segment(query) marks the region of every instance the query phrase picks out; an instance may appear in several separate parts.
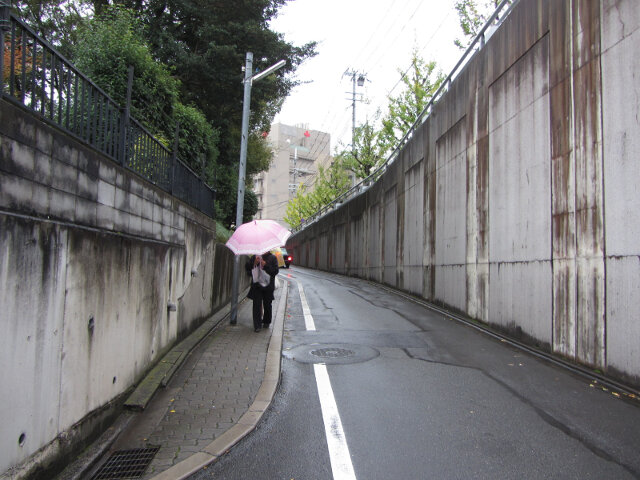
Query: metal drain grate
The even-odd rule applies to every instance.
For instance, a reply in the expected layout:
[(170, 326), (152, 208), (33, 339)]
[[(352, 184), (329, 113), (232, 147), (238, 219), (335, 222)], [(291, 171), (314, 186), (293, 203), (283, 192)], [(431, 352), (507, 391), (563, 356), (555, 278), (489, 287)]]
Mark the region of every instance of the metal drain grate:
[(116, 451), (98, 471), (94, 475), (91, 480), (111, 480), (134, 479), (141, 478), (147, 467), (150, 463), (160, 447), (152, 447), (148, 448)]
[(354, 355), (355, 352), (351, 350), (339, 348), (323, 348), (319, 349), (313, 350), (310, 353), (315, 356), (319, 357), (328, 358), (339, 358), (346, 357)]

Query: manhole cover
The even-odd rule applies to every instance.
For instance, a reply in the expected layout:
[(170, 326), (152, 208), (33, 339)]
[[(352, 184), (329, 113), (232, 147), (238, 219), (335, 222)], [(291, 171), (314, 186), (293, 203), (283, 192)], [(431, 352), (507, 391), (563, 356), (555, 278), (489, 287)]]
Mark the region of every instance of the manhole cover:
[(153, 447), (151, 448), (124, 450), (116, 451), (98, 471), (93, 475), (92, 480), (111, 480), (134, 479), (141, 478), (150, 463), (160, 447)]
[(354, 355), (355, 353), (354, 351), (341, 348), (323, 348), (317, 349), (311, 351), (310, 353), (318, 357), (327, 358), (337, 358), (348, 357)]
[(330, 364), (351, 364), (363, 362), (373, 359), (379, 355), (379, 351), (373, 348), (364, 345), (331, 343), (325, 344), (316, 343), (312, 344), (300, 345), (283, 351), (284, 356), (302, 363), (317, 364), (315, 363)]

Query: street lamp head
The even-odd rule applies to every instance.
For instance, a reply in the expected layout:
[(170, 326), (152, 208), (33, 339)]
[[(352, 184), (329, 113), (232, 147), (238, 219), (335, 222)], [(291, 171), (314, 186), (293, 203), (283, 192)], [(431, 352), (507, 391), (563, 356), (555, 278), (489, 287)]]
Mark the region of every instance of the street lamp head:
[(284, 60), (280, 60), (280, 61), (263, 71), (253, 76), (251, 79), (252, 82), (255, 82), (268, 75), (272, 73), (286, 65), (286, 61)]
[(365, 77), (363, 75), (359, 75), (357, 79), (357, 85), (359, 86), (363, 86), (365, 82)]

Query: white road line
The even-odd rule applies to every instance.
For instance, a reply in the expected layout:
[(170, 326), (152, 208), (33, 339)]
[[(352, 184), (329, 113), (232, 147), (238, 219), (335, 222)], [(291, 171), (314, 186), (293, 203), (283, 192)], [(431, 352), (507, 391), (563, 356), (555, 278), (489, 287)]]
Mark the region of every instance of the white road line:
[(314, 364), (315, 375), (324, 423), (333, 476), (334, 480), (355, 480), (356, 478), (353, 468), (349, 451), (346, 439), (332, 389), (326, 366), (323, 364)]
[[(314, 370), (321, 407), (333, 475), (334, 480), (356, 480), (355, 474), (337, 406), (333, 393), (327, 369), (325, 364), (314, 364)], [(307, 331), (316, 331), (315, 324), (308, 305), (302, 284), (297, 281)]]
[(305, 326), (308, 331), (314, 331), (316, 330), (313, 318), (311, 315), (309, 307), (306, 298), (302, 285), (297, 281), (304, 317), (305, 321)]

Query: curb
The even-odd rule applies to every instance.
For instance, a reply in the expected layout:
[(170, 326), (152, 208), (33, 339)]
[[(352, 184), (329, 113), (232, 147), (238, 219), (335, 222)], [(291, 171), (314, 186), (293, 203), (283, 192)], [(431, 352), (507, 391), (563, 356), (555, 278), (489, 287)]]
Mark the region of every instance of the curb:
[(284, 320), (289, 283), (281, 281), (281, 292), (273, 323), (272, 332), (268, 347), (263, 381), (252, 404), (244, 415), (239, 419), (237, 424), (232, 427), (200, 451), (149, 480), (182, 480), (190, 476), (206, 466), (214, 462), (255, 428), (272, 401), (279, 383), (281, 364), (281, 355), (284, 327)]

